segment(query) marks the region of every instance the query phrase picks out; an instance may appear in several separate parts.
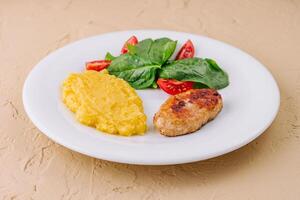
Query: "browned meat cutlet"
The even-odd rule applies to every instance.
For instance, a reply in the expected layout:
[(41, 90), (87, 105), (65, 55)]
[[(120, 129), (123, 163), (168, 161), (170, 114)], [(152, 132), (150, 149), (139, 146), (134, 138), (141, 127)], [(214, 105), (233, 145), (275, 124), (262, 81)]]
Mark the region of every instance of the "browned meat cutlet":
[(223, 105), (221, 96), (216, 90), (210, 89), (193, 89), (170, 97), (162, 104), (159, 111), (155, 115), (153, 119), (155, 127), (159, 130), (162, 135), (169, 136), (177, 136), (186, 134), (194, 132), (199, 129), (210, 120), (214, 119), (221, 110)]

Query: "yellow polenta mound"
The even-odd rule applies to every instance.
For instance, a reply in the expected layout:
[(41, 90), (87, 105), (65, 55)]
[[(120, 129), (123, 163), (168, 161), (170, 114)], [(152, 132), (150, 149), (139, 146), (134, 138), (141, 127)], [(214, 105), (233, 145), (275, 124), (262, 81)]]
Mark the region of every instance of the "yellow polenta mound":
[(80, 74), (72, 74), (64, 81), (62, 89), (62, 95), (63, 101), (70, 110), (74, 112), (78, 121), (86, 125), (94, 127), (101, 131), (113, 134), (117, 134), (125, 136), (129, 136), (137, 134), (144, 134), (147, 128), (146, 123), (146, 117), (143, 111), (142, 101), (131, 86), (127, 82), (112, 75), (109, 75), (105, 69), (104, 71), (100, 73), (95, 71), (86, 71)]

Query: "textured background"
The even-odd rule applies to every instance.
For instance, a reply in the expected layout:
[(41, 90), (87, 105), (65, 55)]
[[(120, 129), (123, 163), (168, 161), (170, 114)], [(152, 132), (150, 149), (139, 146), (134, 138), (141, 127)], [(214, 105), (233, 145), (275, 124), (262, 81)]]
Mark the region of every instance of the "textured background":
[[(0, 199), (32, 199), (36, 200), (73, 199), (203, 199), (207, 200), (256, 199), (300, 199), (300, 120), (300, 68), (299, 64), (300, 50), (300, 0), (279, 0), (227, 1), (207, 0), (203, 1), (189, 0), (124, 1), (110, 0), (96, 1), (62, 0), (50, 1), (28, 0), (0, 0), (0, 176)], [(281, 92), (281, 105), (279, 114), (270, 128), (260, 137), (248, 145), (232, 153), (216, 158), (196, 163), (172, 166), (137, 166), (113, 163), (95, 159), (73, 152), (51, 141), (37, 130), (24, 113), (21, 97), (22, 86), (26, 76), (35, 64), (50, 52), (71, 42), (85, 37), (112, 31), (131, 29), (156, 28), (184, 31), (204, 35), (224, 41), (236, 46), (256, 57), (266, 65), (278, 82)]]

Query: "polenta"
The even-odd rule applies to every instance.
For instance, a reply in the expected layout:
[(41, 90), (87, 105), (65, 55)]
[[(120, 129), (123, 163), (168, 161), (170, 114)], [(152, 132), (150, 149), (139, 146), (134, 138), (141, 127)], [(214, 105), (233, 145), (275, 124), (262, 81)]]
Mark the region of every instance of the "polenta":
[(75, 113), (76, 119), (83, 124), (93, 127), (101, 131), (108, 133), (126, 136), (137, 135), (142, 135), (147, 131), (146, 120), (146, 116), (143, 111), (142, 101), (131, 86), (127, 82), (112, 75), (109, 75), (106, 70), (99, 72), (90, 70), (82, 73), (72, 74), (64, 81), (62, 88), (62, 95), (63, 101), (70, 110)]

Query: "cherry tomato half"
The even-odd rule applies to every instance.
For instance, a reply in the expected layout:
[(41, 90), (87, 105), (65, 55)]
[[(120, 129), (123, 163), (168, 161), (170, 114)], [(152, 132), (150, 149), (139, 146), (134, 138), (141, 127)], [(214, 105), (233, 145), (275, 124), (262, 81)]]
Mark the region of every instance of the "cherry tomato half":
[(180, 93), (184, 92), (193, 88), (193, 82), (187, 81), (181, 82), (183, 81), (178, 81), (174, 79), (165, 79), (159, 78), (157, 82), (157, 83), (161, 89), (165, 91), (167, 93), (171, 95), (179, 94)]
[(177, 55), (175, 59), (178, 60), (188, 58), (193, 58), (195, 51), (194, 46), (191, 40), (188, 40), (181, 48)]
[(87, 62), (86, 64), (86, 68), (87, 70), (91, 70), (100, 71), (108, 67), (111, 63), (111, 61), (109, 60), (94, 60), (96, 61)]
[(138, 43), (138, 39), (134, 36), (133, 36), (129, 38), (125, 43), (122, 49), (121, 50), (121, 54), (124, 54), (128, 52), (127, 44), (128, 46), (128, 44), (133, 45), (137, 44)]

